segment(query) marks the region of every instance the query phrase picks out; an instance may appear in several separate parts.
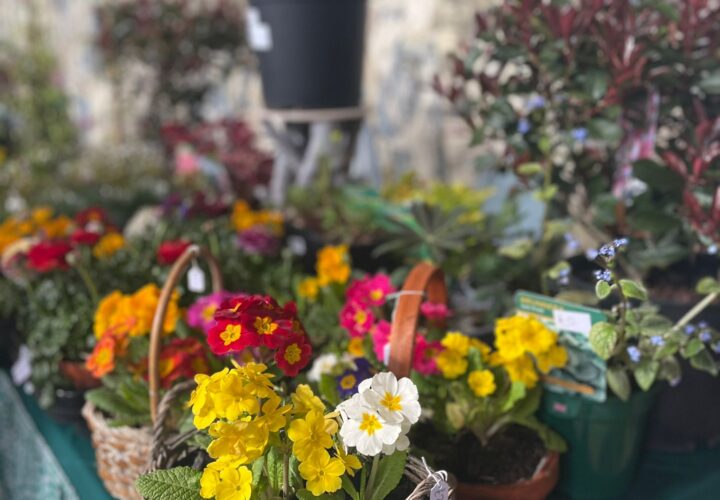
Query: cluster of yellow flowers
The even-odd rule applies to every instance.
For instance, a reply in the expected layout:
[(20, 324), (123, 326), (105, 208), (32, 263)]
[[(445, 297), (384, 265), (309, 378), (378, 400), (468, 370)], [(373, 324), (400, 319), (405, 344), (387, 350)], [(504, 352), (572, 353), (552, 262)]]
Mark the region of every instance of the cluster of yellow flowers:
[(109, 232), (102, 236), (95, 245), (92, 251), (94, 256), (99, 259), (103, 259), (111, 256), (124, 247), (126, 242), (123, 236), (117, 232)]
[(253, 210), (245, 200), (240, 200), (235, 202), (231, 216), (231, 223), (236, 231), (241, 232), (252, 228), (256, 226), (264, 226), (270, 229), (273, 234), (277, 235), (281, 235), (283, 231), (283, 217), (280, 212), (268, 210)]
[[(446, 379), (455, 379), (465, 374), (469, 366), (467, 357), (471, 348), (476, 349), (483, 360), (487, 360), (491, 350), (489, 346), (481, 341), (469, 337), (459, 332), (448, 332), (441, 342), (443, 349), (436, 359), (436, 365)], [(468, 374), (467, 381), (469, 386), (478, 397), (484, 397), (493, 393), (496, 389), (494, 376), (490, 370), (473, 370)]]
[(558, 345), (558, 335), (549, 329), (540, 321), (532, 316), (515, 315), (511, 317), (498, 319), (495, 332), (496, 337), (495, 344), (497, 350), (491, 355), (490, 363), (496, 365), (502, 365), (507, 371), (512, 381), (520, 381), (530, 388), (534, 387), (538, 380), (538, 370), (544, 374), (555, 368), (560, 368), (566, 365), (568, 359), (567, 352), (564, 347)]
[[(96, 310), (94, 318), (94, 331), (96, 338), (100, 338), (107, 333), (117, 336), (128, 334), (132, 336), (141, 336), (146, 335), (150, 332), (154, 315), (159, 301), (160, 293), (159, 287), (153, 283), (144, 286), (132, 294), (127, 295), (116, 290), (102, 299)], [(173, 332), (181, 313), (178, 303), (179, 295), (174, 292), (169, 303), (163, 326), (163, 333), (168, 334)]]
[(334, 283), (340, 284), (344, 284), (349, 280), (351, 273), (351, 268), (347, 245), (339, 245), (335, 246), (325, 246), (318, 252), (317, 257), (316, 268), (317, 276), (307, 278), (301, 281), (298, 287), (298, 295), (301, 297), (311, 301), (317, 298), (320, 288), (330, 285)]
[(0, 255), (11, 245), (21, 239), (40, 234), (49, 239), (59, 238), (67, 235), (73, 226), (73, 220), (63, 215), (54, 217), (52, 209), (45, 207), (39, 207), (31, 211), (28, 216), (23, 218), (9, 217), (0, 224)]
[[(192, 394), (189, 402), (194, 416), (194, 425), (199, 429), (207, 429), (213, 440), (207, 450), (214, 461), (206, 467), (200, 481), (202, 497), (220, 500), (248, 500), (252, 493), (253, 474), (248, 466), (265, 454), (269, 446), (287, 446), (282, 439), (285, 435), (292, 443), (292, 453), (300, 461), (299, 470), (301, 476), (306, 482), (306, 488), (315, 495), (337, 491), (341, 488), (343, 473), (351, 474), (362, 466), (357, 457), (347, 455), (341, 448), (336, 446), (333, 438), (339, 429), (335, 414), (325, 414), (325, 406), (307, 385), (300, 385), (290, 397), (291, 404), (285, 404), (273, 387), (272, 376), (265, 365), (250, 362), (245, 365), (223, 370), (212, 375), (196, 375), (197, 387)], [(331, 457), (328, 450), (334, 447), (336, 457)]]
[[(480, 353), (482, 361), (492, 367), (499, 366), (505, 369), (511, 381), (519, 381), (529, 388), (533, 388), (539, 380), (539, 372), (546, 373), (555, 368), (560, 368), (566, 365), (568, 358), (565, 348), (558, 344), (558, 335), (533, 316), (516, 315), (511, 317), (499, 319), (496, 324), (495, 351), (491, 351), (490, 347), (476, 339), (472, 339), (458, 332), (449, 332), (441, 342), (444, 349), (437, 357), (436, 362), (438, 368), (446, 379), (456, 379), (466, 373), (469, 365), (467, 357), (471, 348), (475, 348)], [(484, 397), (494, 393), (496, 387), (493, 373), (489, 370), (474, 370), (468, 376), (468, 385), (477, 396)]]

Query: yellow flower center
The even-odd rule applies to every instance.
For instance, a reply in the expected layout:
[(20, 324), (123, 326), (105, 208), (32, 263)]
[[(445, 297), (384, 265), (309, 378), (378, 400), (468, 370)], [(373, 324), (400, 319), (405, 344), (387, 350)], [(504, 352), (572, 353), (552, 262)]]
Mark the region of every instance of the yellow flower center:
[(356, 378), (353, 374), (349, 374), (341, 378), (340, 383), (341, 388), (345, 390), (349, 390), (355, 387), (357, 380)]
[(273, 322), (272, 318), (265, 316), (267, 317), (256, 317), (254, 324), (255, 328), (259, 334), (268, 335), (272, 335), (278, 327), (277, 323)]
[(358, 310), (355, 314), (354, 319), (356, 324), (361, 325), (365, 323), (367, 319), (367, 314), (366, 312), (362, 310)]
[(380, 289), (375, 289), (370, 292), (370, 296), (373, 301), (377, 301), (383, 298), (383, 291)]
[(362, 421), (359, 427), (360, 430), (371, 436), (377, 431), (383, 428), (383, 426), (375, 415), (368, 413), (363, 413)]
[(202, 316), (205, 321), (209, 321), (213, 319), (214, 314), (217, 309), (217, 305), (213, 304), (210, 304), (204, 308), (202, 312)]
[(401, 411), (402, 409), (401, 400), (400, 396), (395, 396), (389, 392), (386, 392), (382, 400), (381, 399), (381, 404), (386, 408), (391, 411)]
[(224, 331), (220, 334), (220, 338), (223, 340), (225, 347), (236, 341), (240, 338), (242, 331), (241, 325), (227, 325)]
[(291, 364), (295, 364), (300, 361), (302, 352), (301, 348), (296, 344), (294, 343), (289, 346), (286, 349), (283, 356), (286, 361)]

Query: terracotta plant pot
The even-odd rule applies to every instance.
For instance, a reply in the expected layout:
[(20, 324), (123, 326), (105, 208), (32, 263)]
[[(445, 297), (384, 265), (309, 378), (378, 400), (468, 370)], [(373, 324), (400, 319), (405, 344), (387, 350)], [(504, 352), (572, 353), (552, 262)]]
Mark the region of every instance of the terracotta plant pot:
[(74, 388), (78, 390), (86, 390), (98, 387), (101, 385), (100, 380), (93, 376), (86, 368), (84, 362), (76, 361), (70, 361), (62, 360), (59, 365), (60, 373), (72, 383)]
[(457, 489), (457, 500), (481, 499), (486, 500), (544, 500), (554, 488), (559, 478), (559, 453), (550, 451), (546, 456), (545, 462), (531, 479), (513, 484), (501, 485), (474, 484), (468, 483), (459, 483)]

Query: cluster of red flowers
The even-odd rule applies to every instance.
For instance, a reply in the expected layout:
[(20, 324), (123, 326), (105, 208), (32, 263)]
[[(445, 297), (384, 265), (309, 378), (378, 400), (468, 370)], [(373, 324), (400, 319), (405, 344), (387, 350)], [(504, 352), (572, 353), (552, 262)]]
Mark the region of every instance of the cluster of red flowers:
[(209, 372), (209, 368), (204, 346), (198, 339), (190, 337), (182, 339), (177, 338), (172, 340), (168, 345), (164, 347), (160, 354), (159, 361), (159, 370), (161, 383), (164, 388), (169, 388), (177, 379), (191, 379), (197, 374), (204, 374)]
[(162, 265), (170, 265), (174, 263), (192, 243), (185, 240), (168, 240), (161, 243), (157, 251), (157, 256), (158, 262)]
[(69, 267), (67, 257), (73, 249), (82, 246), (94, 247), (105, 234), (118, 231), (116, 227), (110, 223), (106, 213), (101, 207), (91, 207), (78, 213), (72, 222), (68, 221), (68, 226), (74, 228), (71, 232), (61, 239), (53, 239), (43, 240), (30, 247), (27, 253), (27, 267), (32, 270), (41, 273), (49, 272), (58, 269), (63, 270)]
[(275, 351), (275, 360), (279, 368), (288, 376), (294, 376), (308, 364), (311, 354), (312, 348), (303, 326), (298, 318), (295, 304), (291, 302), (281, 307), (272, 297), (266, 296), (254, 295), (252, 296), (234, 296), (224, 301), (214, 314), (215, 323), (208, 332), (208, 342), (212, 351), (218, 355), (239, 352), (247, 348), (262, 347)]

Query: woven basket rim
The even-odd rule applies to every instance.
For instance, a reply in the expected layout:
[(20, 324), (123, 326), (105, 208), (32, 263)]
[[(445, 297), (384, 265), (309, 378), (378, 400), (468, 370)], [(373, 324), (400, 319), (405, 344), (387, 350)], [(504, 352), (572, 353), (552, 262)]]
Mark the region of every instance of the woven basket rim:
[(141, 436), (143, 438), (152, 439), (152, 429), (148, 426), (136, 427), (124, 426), (114, 427), (109, 425), (108, 421), (104, 416), (101, 411), (88, 401), (86, 401), (82, 408), (81, 413), (91, 427), (99, 432), (126, 437), (131, 433), (137, 438)]

